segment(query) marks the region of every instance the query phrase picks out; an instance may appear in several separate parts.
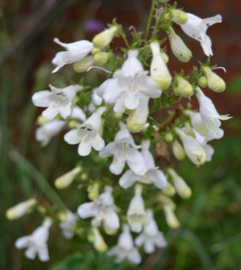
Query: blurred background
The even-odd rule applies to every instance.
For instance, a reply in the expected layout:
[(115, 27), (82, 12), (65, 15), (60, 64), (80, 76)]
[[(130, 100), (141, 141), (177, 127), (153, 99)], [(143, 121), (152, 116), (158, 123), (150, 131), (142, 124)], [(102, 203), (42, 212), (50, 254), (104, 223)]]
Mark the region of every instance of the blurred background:
[[(36, 269), (66, 270), (93, 269), (138, 269), (143, 270), (172, 269), (176, 270), (193, 269), (223, 270), (230, 269), (241, 269), (241, 208), (241, 186), (240, 182), (241, 168), (241, 30), (241, 0), (207, 0), (199, 1), (177, 0), (178, 7), (204, 18), (219, 14), (223, 15), (223, 23), (211, 26), (207, 33), (212, 38), (214, 55), (211, 59), (211, 64), (225, 67), (228, 71), (217, 70), (218, 74), (227, 81), (227, 91), (217, 94), (206, 88), (204, 93), (212, 99), (220, 114), (230, 114), (234, 118), (221, 124), (225, 131), (224, 139), (211, 142), (215, 150), (212, 162), (196, 169), (188, 160), (176, 164), (177, 171), (193, 189), (193, 196), (186, 201), (175, 198), (178, 209), (176, 213), (182, 224), (179, 230), (169, 230), (164, 220), (164, 215), (156, 216), (159, 227), (164, 232), (169, 243), (169, 247), (162, 251), (158, 250), (150, 256), (145, 256), (141, 266), (134, 266), (127, 263), (117, 266), (113, 263), (113, 259), (93, 251), (91, 246), (82, 245), (81, 238), (76, 238), (72, 241), (64, 240), (57, 228), (51, 231), (49, 242), (50, 262), (42, 263), (37, 260), (31, 262), (25, 258), (23, 252), (15, 249), (14, 241), (21, 236), (29, 234), (41, 223), (41, 216), (31, 215), (15, 221), (6, 220), (5, 211), (10, 207), (33, 196), (37, 196), (44, 206), (63, 200), (69, 209), (76, 209), (78, 205), (87, 199), (84, 191), (69, 188), (63, 191), (56, 191), (53, 184), (55, 178), (73, 168), (73, 164), (80, 161), (75, 148), (63, 142), (63, 133), (55, 137), (45, 149), (35, 140), (36, 120), (40, 112), (31, 102), (31, 97), (34, 92), (47, 89), (49, 83), (58, 86), (79, 82), (83, 75), (73, 73), (72, 66), (65, 66), (56, 74), (50, 74), (54, 67), (51, 62), (56, 53), (63, 49), (52, 41), (56, 36), (63, 42), (68, 43), (84, 39), (92, 40), (93, 36), (104, 28), (115, 17), (127, 33), (127, 38), (131, 41), (129, 27), (134, 26), (138, 32), (145, 30), (152, 0), (14, 0), (10, 1), (2, 0), (0, 6), (0, 73), (1, 79), (0, 102), (0, 188), (1, 212), (0, 235), (0, 269), (23, 270)], [(172, 56), (168, 42), (165, 43), (170, 59), (168, 66), (172, 74), (184, 69), (187, 73), (191, 71), (193, 65), (199, 66), (197, 61), (206, 62), (206, 58), (199, 43), (184, 34), (178, 25), (174, 25), (175, 30), (191, 50), (194, 56), (189, 63), (183, 64)], [(97, 85), (104, 79), (99, 72), (90, 71), (85, 78), (85, 84)], [(122, 39), (117, 37), (112, 44), (112, 48), (124, 46)], [(191, 103), (197, 108), (196, 98), (192, 98)], [(81, 255), (88, 250), (87, 255)]]

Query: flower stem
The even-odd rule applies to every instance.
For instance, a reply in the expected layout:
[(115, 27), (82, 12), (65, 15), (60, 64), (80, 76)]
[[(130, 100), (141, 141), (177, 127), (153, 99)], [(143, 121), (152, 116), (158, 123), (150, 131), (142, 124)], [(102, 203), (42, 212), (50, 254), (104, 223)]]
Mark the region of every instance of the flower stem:
[(145, 41), (147, 41), (150, 27), (151, 23), (152, 16), (154, 11), (155, 3), (156, 5), (156, 0), (153, 0), (152, 3), (151, 9), (150, 12), (147, 26), (145, 38)]
[(123, 30), (122, 30), (120, 34), (124, 41), (128, 49), (129, 47), (130, 49), (130, 46), (126, 37), (126, 35)]

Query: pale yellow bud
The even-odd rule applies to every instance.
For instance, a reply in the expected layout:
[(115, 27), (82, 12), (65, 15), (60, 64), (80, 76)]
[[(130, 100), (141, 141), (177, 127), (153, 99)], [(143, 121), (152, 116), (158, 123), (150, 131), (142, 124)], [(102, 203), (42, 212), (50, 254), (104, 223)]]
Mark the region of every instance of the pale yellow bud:
[(148, 107), (145, 107), (141, 109), (136, 109), (132, 111), (132, 112), (128, 117), (126, 121), (127, 121), (127, 126), (129, 131), (134, 133), (139, 132), (142, 130), (146, 123), (149, 111)]
[(188, 135), (193, 137), (194, 139), (196, 137), (194, 132), (193, 131), (193, 130), (189, 122), (185, 122), (185, 133)]
[(94, 57), (92, 56), (88, 56), (82, 59), (83, 60), (78, 61), (75, 63), (74, 63), (73, 67), (74, 71), (79, 72), (77, 73), (82, 73), (87, 71), (89, 67), (93, 66), (94, 64)]
[(184, 24), (186, 23), (188, 19), (187, 14), (183, 11), (175, 9), (176, 10), (171, 10), (172, 17), (172, 21), (173, 21), (178, 24)]
[(164, 20), (169, 21), (171, 19), (171, 15), (168, 13), (167, 12), (164, 16)]
[(116, 233), (118, 230), (117, 229), (115, 230), (110, 229), (104, 222), (104, 229), (106, 233), (106, 234), (111, 235), (117, 234)]
[(76, 120), (70, 120), (68, 123), (69, 128), (74, 129), (79, 125), (79, 122)]
[(184, 159), (186, 155), (184, 150), (182, 146), (178, 141), (174, 141), (174, 143), (172, 145), (172, 150), (174, 155), (178, 160), (182, 160)]
[(167, 188), (162, 190), (164, 194), (171, 197), (175, 195), (176, 192), (175, 189), (171, 183), (167, 182)]
[(38, 207), (38, 211), (43, 214), (46, 214), (47, 212), (46, 208), (40, 205)]
[(60, 177), (56, 179), (54, 183), (56, 188), (61, 189), (68, 187), (73, 181), (76, 176), (79, 172), (81, 172), (82, 169), (79, 167), (77, 167), (72, 170), (68, 172)]
[(94, 55), (102, 51), (101, 50), (100, 48), (99, 48), (93, 48), (92, 53)]
[(165, 52), (161, 52), (161, 56), (166, 64), (169, 62), (169, 57)]
[(198, 83), (201, 87), (205, 88), (203, 87), (207, 87), (207, 78), (205, 76), (201, 76), (198, 81)]
[(168, 197), (164, 195), (161, 195), (160, 198), (160, 200), (163, 206), (163, 208), (165, 207), (169, 207), (173, 212), (176, 208), (176, 206), (174, 202)]
[(192, 53), (187, 47), (179, 36), (177, 35), (176, 34), (172, 27), (169, 27), (170, 33), (168, 36), (173, 54), (182, 62), (187, 62), (191, 59), (192, 55)]
[(97, 198), (99, 194), (99, 185), (100, 184), (96, 183), (95, 184), (88, 187), (88, 195), (89, 199), (93, 200)]
[(179, 92), (181, 96), (185, 97), (189, 97), (193, 95), (193, 88), (191, 84), (186, 80), (184, 79), (180, 76), (176, 76), (176, 80), (178, 81), (178, 92)]
[(107, 249), (108, 248), (101, 235), (98, 229), (94, 227), (92, 229), (94, 236), (94, 240), (93, 244), (95, 249), (100, 252), (105, 252)]
[(123, 115), (122, 113), (114, 113), (114, 117), (119, 120), (120, 119), (122, 119)]
[(104, 65), (108, 60), (111, 56), (112, 58), (112, 53), (102, 52), (98, 53), (97, 52), (94, 56), (94, 60), (96, 64), (100, 65)]
[(170, 207), (164, 207), (164, 209), (166, 221), (169, 227), (173, 229), (178, 229), (180, 227), (180, 223), (173, 211), (172, 211)]
[(57, 216), (58, 216), (58, 219), (62, 222), (66, 221), (67, 217), (65, 212), (61, 211), (62, 212), (59, 212)]
[(173, 134), (169, 132), (168, 131), (165, 135), (165, 141), (168, 142), (172, 142), (173, 140)]
[(226, 84), (222, 78), (220, 77), (215, 73), (208, 67), (203, 67), (203, 69), (207, 78), (207, 83), (209, 88), (216, 92), (223, 92), (226, 88)]
[(83, 180), (86, 180), (88, 178), (88, 174), (84, 173), (82, 173), (80, 177), (82, 181)]
[(18, 219), (19, 218), (30, 212), (34, 205), (38, 204), (37, 203), (36, 199), (29, 199), (29, 200), (19, 203), (16, 205), (12, 207), (6, 211), (6, 215), (7, 219), (12, 220)]
[(179, 90), (178, 86), (177, 86), (173, 87), (173, 89), (174, 93), (178, 96), (180, 96)]
[(101, 48), (103, 48), (109, 45), (117, 31), (118, 31), (118, 27), (117, 26), (113, 26), (108, 29), (98, 34), (94, 37), (93, 42), (94, 46)]
[(51, 121), (45, 118), (41, 115), (39, 116), (38, 116), (37, 120), (37, 124), (40, 125), (46, 124), (47, 123)]

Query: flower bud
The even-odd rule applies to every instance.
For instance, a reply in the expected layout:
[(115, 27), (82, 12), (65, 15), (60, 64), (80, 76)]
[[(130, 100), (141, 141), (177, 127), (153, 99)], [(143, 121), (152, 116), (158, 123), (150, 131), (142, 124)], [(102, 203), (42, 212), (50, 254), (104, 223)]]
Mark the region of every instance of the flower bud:
[(173, 87), (173, 92), (174, 90), (175, 95), (180, 96), (179, 90), (178, 86), (174, 86), (176, 87)]
[(126, 121), (127, 121), (127, 126), (129, 131), (134, 133), (139, 132), (142, 130), (146, 123), (149, 111), (148, 107), (143, 107), (145, 108), (138, 109), (138, 108), (132, 111), (132, 112), (128, 117)]
[(122, 119), (123, 115), (122, 113), (114, 113), (114, 117), (119, 120), (120, 119)]
[(98, 229), (94, 227), (92, 229), (94, 236), (94, 240), (93, 244), (95, 249), (100, 252), (105, 252), (107, 249), (108, 248), (101, 235)]
[(103, 65), (108, 61), (111, 56), (112, 58), (112, 53), (108, 52), (110, 53), (106, 52), (98, 52), (100, 53), (96, 53), (94, 56), (94, 59), (95, 63), (99, 65)]
[(203, 69), (207, 78), (207, 83), (209, 88), (216, 92), (223, 92), (226, 88), (226, 84), (222, 78), (220, 77), (209, 68), (204, 66)]
[(37, 202), (36, 199), (29, 199), (29, 200), (19, 203), (16, 205), (12, 207), (6, 211), (6, 215), (7, 219), (12, 220), (14, 220), (19, 218), (30, 212), (33, 206), (36, 205)]
[(64, 211), (60, 211), (62, 212), (59, 212), (57, 216), (58, 216), (59, 221), (63, 222), (67, 220), (67, 216), (65, 212)]
[(39, 117), (38, 115), (37, 122), (38, 125), (43, 125), (51, 121), (45, 118), (41, 115)]
[(161, 55), (163, 59), (166, 64), (168, 63), (169, 59), (168, 55), (164, 52), (162, 50)]
[(191, 59), (192, 55), (192, 53), (187, 47), (182, 40), (174, 31), (172, 27), (169, 27), (170, 33), (168, 36), (173, 54), (182, 62), (187, 62)]
[(101, 48), (103, 48), (109, 45), (117, 31), (118, 31), (118, 27), (117, 26), (113, 26), (108, 29), (98, 34), (94, 37), (93, 42), (94, 46)]
[(99, 184), (97, 183), (93, 183), (95, 184), (88, 187), (88, 195), (89, 199), (93, 200), (97, 198), (99, 195)]
[(178, 175), (177, 174), (173, 169), (169, 168), (168, 167), (168, 172), (171, 176), (174, 186), (178, 194), (181, 198), (186, 199), (190, 197), (192, 193), (191, 189), (190, 188), (182, 178)]
[(186, 80), (184, 79), (180, 76), (176, 76), (176, 80), (178, 81), (178, 92), (179, 92), (181, 96), (185, 97), (189, 97), (193, 95), (193, 88), (191, 84)]
[(191, 126), (189, 122), (185, 122), (185, 133), (190, 136), (194, 138), (196, 137), (194, 131), (193, 131)]
[(168, 142), (172, 142), (173, 140), (173, 134), (169, 132), (168, 131), (165, 135), (165, 141)]
[(117, 230), (118, 229), (114, 230), (110, 229), (104, 222), (104, 229), (107, 235), (112, 235), (116, 234)]
[(71, 120), (68, 122), (68, 126), (70, 129), (74, 129), (78, 127), (79, 123), (77, 120)]
[(172, 10), (171, 11), (172, 17), (172, 21), (173, 21), (178, 24), (184, 24), (186, 23), (188, 19), (187, 14), (183, 11), (176, 9)]
[(207, 78), (205, 76), (201, 76), (198, 81), (198, 84), (202, 87), (204, 88), (207, 87)]
[(153, 57), (152, 60), (150, 69), (151, 71), (151, 76), (153, 80), (157, 83), (159, 87), (163, 90), (167, 89), (170, 85), (172, 80), (172, 78), (168, 69), (162, 57), (160, 52), (160, 48), (159, 43), (155, 41), (156, 42), (152, 42), (150, 45), (152, 52)]
[(176, 192), (175, 189), (171, 183), (167, 182), (167, 188), (162, 190), (164, 194), (171, 197), (175, 195)]
[(180, 223), (176, 216), (170, 207), (166, 206), (164, 206), (164, 209), (166, 221), (169, 227), (173, 229), (178, 229), (180, 227)]
[(68, 172), (60, 177), (56, 179), (54, 183), (56, 188), (61, 189), (68, 187), (73, 181), (76, 176), (79, 172), (81, 172), (82, 169), (79, 167), (77, 167), (72, 170)]
[(172, 145), (172, 150), (174, 155), (178, 160), (182, 160), (184, 159), (186, 155), (184, 150), (182, 146), (178, 141), (174, 141), (174, 143)]
[(86, 72), (88, 68), (94, 65), (94, 57), (92, 56), (88, 56), (79, 61), (74, 64), (73, 67), (74, 71), (80, 73)]
[(94, 55), (102, 51), (101, 50), (100, 48), (99, 48), (93, 48), (92, 53)]
[(81, 180), (86, 180), (88, 178), (88, 174), (84, 173), (83, 172), (80, 176)]

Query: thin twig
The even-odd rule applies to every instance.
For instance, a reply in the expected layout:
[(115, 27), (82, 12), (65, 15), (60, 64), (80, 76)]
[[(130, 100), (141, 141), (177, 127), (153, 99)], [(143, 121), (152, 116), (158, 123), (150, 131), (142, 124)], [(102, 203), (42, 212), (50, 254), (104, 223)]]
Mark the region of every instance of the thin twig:
[(145, 40), (146, 41), (147, 41), (150, 27), (153, 14), (155, 5), (156, 4), (156, 0), (153, 0), (152, 3), (151, 9), (149, 17), (146, 31)]

